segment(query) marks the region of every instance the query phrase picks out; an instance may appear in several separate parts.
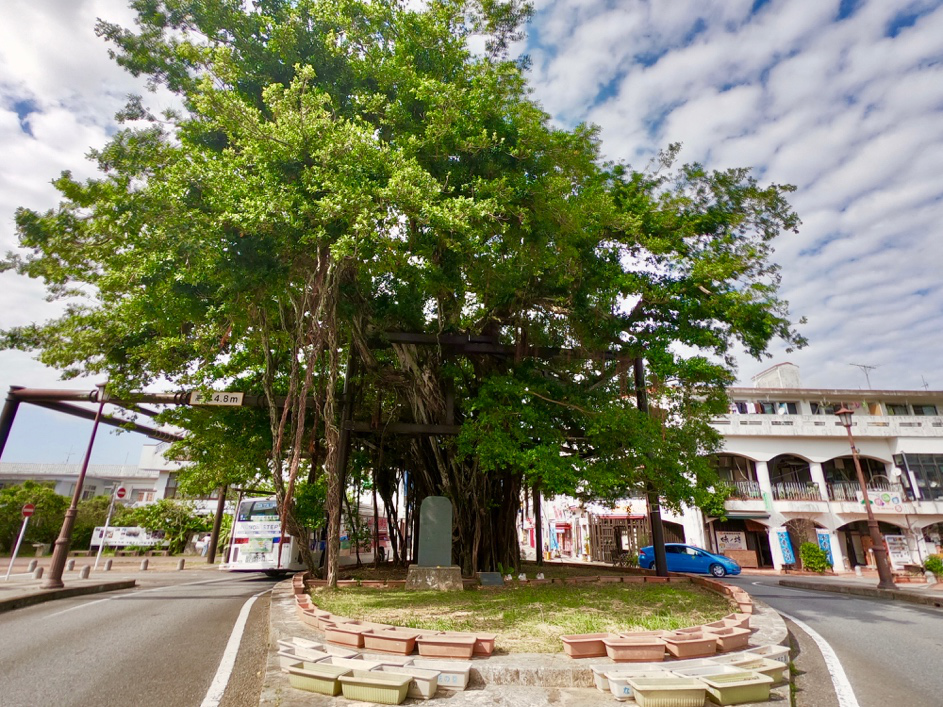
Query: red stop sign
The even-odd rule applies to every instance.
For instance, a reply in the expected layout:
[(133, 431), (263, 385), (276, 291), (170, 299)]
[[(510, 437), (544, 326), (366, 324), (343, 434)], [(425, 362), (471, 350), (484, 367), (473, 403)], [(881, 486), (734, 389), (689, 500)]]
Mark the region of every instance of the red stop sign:
[(22, 509), (22, 516), (26, 518), (32, 516), (35, 510), (34, 504), (25, 504)]
[(126, 495), (126, 490), (124, 487), (120, 487), (115, 491), (116, 498), (121, 499), (123, 499)]

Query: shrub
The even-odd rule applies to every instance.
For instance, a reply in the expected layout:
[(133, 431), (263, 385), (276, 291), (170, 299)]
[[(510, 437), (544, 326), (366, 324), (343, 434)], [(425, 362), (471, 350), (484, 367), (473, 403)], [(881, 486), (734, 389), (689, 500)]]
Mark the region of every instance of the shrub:
[(931, 555), (924, 561), (924, 566), (925, 570), (931, 572), (938, 577), (943, 578), (943, 556), (937, 555)]
[(826, 552), (816, 544), (811, 542), (805, 542), (800, 545), (800, 557), (804, 568), (808, 570), (823, 573), (833, 567)]

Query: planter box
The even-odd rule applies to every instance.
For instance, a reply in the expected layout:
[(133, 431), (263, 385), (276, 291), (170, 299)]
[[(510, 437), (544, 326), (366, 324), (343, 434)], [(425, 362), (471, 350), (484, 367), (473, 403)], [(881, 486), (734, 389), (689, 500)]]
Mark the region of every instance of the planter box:
[(724, 675), (704, 676), (699, 679), (707, 686), (707, 692), (711, 701), (721, 705), (734, 705), (748, 703), (764, 702), (768, 700), (773, 679), (760, 673), (749, 672), (741, 676), (732, 674)]
[(599, 583), (622, 583), (622, 576), (600, 576), (598, 579)]
[(300, 620), (306, 625), (316, 630), (320, 630), (320, 622), (318, 614), (323, 614), (328, 612), (321, 612), (318, 610), (310, 610), (302, 609), (299, 614)]
[(789, 663), (790, 651), (789, 647), (780, 645), (768, 645), (747, 649), (743, 655), (752, 655), (778, 661), (786, 665)]
[(367, 653), (360, 654), (361, 659), (367, 662), (376, 662), (380, 667), (385, 666), (392, 666), (401, 667), (411, 665), (413, 660), (412, 656), (394, 655), (388, 655)]
[(643, 580), (647, 583), (668, 583), (669, 579), (668, 577), (650, 576), (646, 576)]
[(608, 657), (615, 662), (659, 662), (664, 660), (666, 642), (660, 637), (616, 637), (603, 639)]
[(304, 638), (291, 636), (285, 639), (279, 639), (276, 644), (281, 648), (292, 650), (299, 648), (304, 649), (323, 650), (323, 644), (319, 642), (310, 640)]
[(366, 588), (386, 588), (386, 582), (381, 580), (363, 580), (360, 582), (360, 586)]
[(690, 658), (710, 656), (716, 654), (717, 641), (715, 637), (707, 634), (668, 634), (663, 639), (666, 643), (667, 650), (676, 658)]
[(353, 657), (346, 657), (332, 656), (327, 662), (332, 665), (345, 668), (349, 670), (360, 670), (367, 671), (376, 669), (380, 666), (380, 662), (364, 660), (360, 656), (360, 654), (357, 654)]
[(348, 617), (344, 617), (332, 615), (330, 612), (324, 612), (316, 614), (318, 625), (318, 629), (323, 632), (329, 627), (334, 625), (351, 621)]
[(609, 692), (608, 680), (605, 675), (605, 673), (614, 669), (613, 665), (606, 664), (601, 665), (590, 666), (593, 675), (594, 685), (596, 689), (604, 693)]
[(475, 636), (463, 636), (439, 634), (429, 636), (423, 635), (419, 636), (416, 641), (420, 655), (424, 657), (445, 658), (472, 658), (476, 642)]
[(750, 614), (744, 613), (733, 613), (723, 617), (723, 620), (733, 622), (737, 626), (743, 628), (749, 628), (750, 618)]
[(324, 630), (325, 634), (325, 640), (332, 643), (358, 648), (362, 648), (364, 644), (363, 634), (371, 629), (366, 627), (344, 623), (339, 623), (331, 626), (326, 626)]
[(343, 588), (358, 587), (360, 584), (360, 580), (351, 579), (349, 580), (337, 580), (336, 584), (338, 588)]
[(306, 579), (305, 582), (306, 587), (312, 588), (323, 587), (327, 587), (327, 580), (315, 579)]
[(732, 627), (721, 628), (705, 627), (705, 633), (717, 637), (717, 649), (722, 652), (727, 652), (737, 650), (741, 650), (747, 648), (751, 630), (742, 628)]
[(640, 584), (646, 582), (646, 577), (640, 576), (622, 576), (622, 583), (633, 584)]
[(483, 633), (451, 632), (443, 632), (447, 636), (456, 636), (471, 637), (475, 639), (473, 655), (488, 657), (493, 654), (497, 634)]
[(704, 626), (687, 627), (675, 630), (671, 633), (678, 634), (699, 634), (704, 632)]
[(333, 657), (342, 658), (355, 658), (359, 656), (359, 652), (342, 647), (325, 644), (321, 650), (327, 653)]
[(306, 669), (300, 664), (286, 668), (289, 675), (289, 683), (295, 688), (332, 696), (340, 694), (341, 688), (338, 678), (349, 673), (349, 669), (321, 663), (313, 665), (310, 669)]
[(787, 665), (777, 660), (772, 660), (765, 658), (744, 655), (743, 659), (731, 661), (729, 664), (749, 671), (757, 672), (772, 678), (775, 685), (784, 682)]
[(670, 672), (679, 677), (698, 678), (718, 676), (741, 676), (749, 675), (751, 672), (729, 664), (719, 664), (715, 662), (713, 665), (703, 665), (695, 667), (670, 667)]
[(703, 707), (706, 697), (706, 686), (698, 680), (693, 678), (669, 677), (639, 677), (635, 678), (627, 678), (627, 682), (639, 707)]
[(412, 632), (393, 629), (393, 630), (370, 631), (363, 634), (364, 646), (368, 649), (405, 656), (409, 655), (414, 651), (416, 642), (416, 633)]
[(617, 701), (624, 701), (633, 698), (633, 691), (628, 682), (630, 678), (645, 678), (671, 677), (668, 673), (659, 669), (642, 668), (633, 668), (635, 669), (617, 668), (612, 668), (604, 674), (608, 684), (608, 691), (614, 696)]
[(331, 656), (325, 652), (312, 649), (282, 649), (277, 652), (279, 659), (280, 667), (284, 669), (302, 662), (303, 666), (306, 670), (313, 664), (329, 659)]
[(752, 614), (754, 609), (752, 601), (748, 602), (738, 602), (738, 607), (739, 613), (748, 614)]
[(471, 661), (437, 661), (418, 658), (413, 661), (413, 667), (439, 672), (438, 683), (439, 687), (452, 690), (464, 690), (468, 685), (471, 667)]
[(344, 697), (348, 699), (385, 704), (400, 704), (405, 700), (411, 678), (406, 675), (396, 675), (379, 672), (372, 672), (364, 670), (355, 670), (350, 674), (340, 676), (339, 680)]
[(599, 577), (597, 576), (577, 576), (565, 578), (565, 584), (577, 584), (594, 583), (598, 581)]
[(417, 699), (430, 699), (435, 696), (438, 686), (439, 671), (412, 667), (394, 667), (383, 665), (379, 670), (393, 674), (409, 676), (410, 680), (406, 697)]
[(561, 637), (566, 655), (573, 658), (601, 657), (607, 655), (606, 647), (602, 640), (609, 638), (617, 637), (610, 633), (596, 633), (592, 634), (581, 634), (565, 635)]

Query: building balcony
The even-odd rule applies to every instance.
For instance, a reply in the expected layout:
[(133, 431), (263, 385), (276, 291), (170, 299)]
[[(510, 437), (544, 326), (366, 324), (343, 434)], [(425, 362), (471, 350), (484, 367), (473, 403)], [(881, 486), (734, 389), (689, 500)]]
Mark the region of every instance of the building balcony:
[(745, 500), (762, 499), (762, 491), (758, 482), (754, 481), (741, 481), (731, 482), (727, 481), (728, 485), (733, 489), (729, 498), (739, 500)]
[[(861, 502), (861, 489), (858, 482), (835, 482), (827, 484), (829, 500), (844, 502)], [(870, 498), (881, 494), (888, 493), (901, 498), (905, 498), (902, 486), (898, 484), (871, 481), (866, 487)]]
[(784, 482), (772, 484), (773, 499), (783, 501), (823, 501), (821, 491), (818, 485), (814, 482)]
[[(722, 435), (729, 436), (821, 437), (847, 437), (846, 429), (834, 415), (801, 415), (729, 414), (714, 418), (711, 423)], [(871, 416), (855, 414), (852, 430), (855, 437), (943, 437), (943, 416)]]

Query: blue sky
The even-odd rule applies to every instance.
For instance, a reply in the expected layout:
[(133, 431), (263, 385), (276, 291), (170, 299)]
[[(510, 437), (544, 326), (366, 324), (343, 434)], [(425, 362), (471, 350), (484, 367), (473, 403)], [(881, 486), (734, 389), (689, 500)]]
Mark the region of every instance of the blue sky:
[[(788, 355), (777, 345), (768, 361), (740, 358), (740, 383), (773, 363), (789, 360), (800, 366), (805, 386), (867, 388), (865, 376), (854, 364), (872, 365), (871, 384), (875, 389), (943, 389), (939, 360), (943, 342), (943, 237), (943, 0), (650, 0), (536, 0), (537, 14), (522, 49), (531, 56), (534, 96), (559, 125), (593, 122), (600, 127), (605, 155), (643, 168), (658, 150), (674, 142), (683, 142), (682, 159), (717, 168), (752, 166), (760, 180), (794, 184), (793, 205), (804, 221), (799, 233), (782, 237), (774, 256), (782, 266), (784, 294), (796, 318), (809, 318), (802, 330), (811, 346)], [(96, 16), (132, 26), (123, 0), (4, 0), (0, 9), (0, 251), (15, 247), (12, 218), (15, 207), (49, 208), (56, 197), (48, 182), (66, 168), (82, 177), (94, 174), (83, 154), (104, 143), (127, 93), (143, 93), (143, 86), (108, 60), (106, 46), (92, 32)], [(53, 423), (49, 412), (18, 423), (4, 460), (62, 462), (72, 448), (81, 449), (90, 422)], [(48, 318), (58, 313), (37, 284), (6, 273), (0, 276), (0, 328)], [(57, 374), (19, 352), (0, 352), (0, 385), (57, 386)], [(101, 462), (123, 463), (127, 457), (130, 435), (105, 435)], [(147, 101), (158, 110), (173, 104), (166, 94), (150, 94)], [(72, 382), (69, 387), (92, 388), (95, 381)]]

